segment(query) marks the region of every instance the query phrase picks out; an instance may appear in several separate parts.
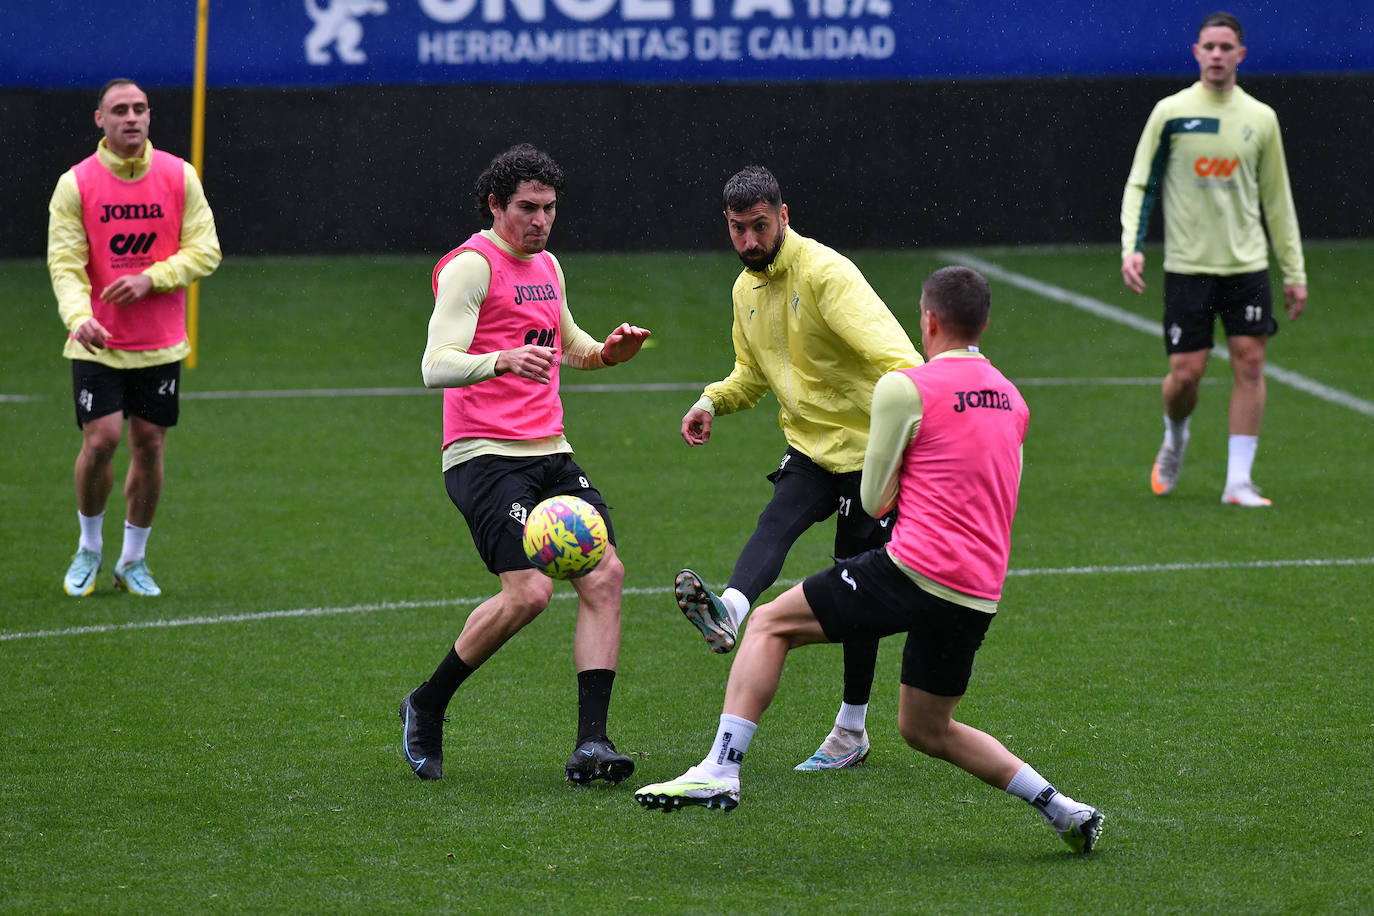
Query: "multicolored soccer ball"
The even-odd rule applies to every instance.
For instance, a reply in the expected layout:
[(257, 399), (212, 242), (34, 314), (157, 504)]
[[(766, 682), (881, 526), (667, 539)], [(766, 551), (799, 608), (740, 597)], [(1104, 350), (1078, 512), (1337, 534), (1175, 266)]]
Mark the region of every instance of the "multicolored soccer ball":
[(535, 568), (554, 579), (574, 579), (590, 573), (604, 557), (608, 542), (606, 524), (596, 508), (577, 496), (555, 496), (539, 503), (528, 515), (524, 528), (523, 545), (526, 555)]

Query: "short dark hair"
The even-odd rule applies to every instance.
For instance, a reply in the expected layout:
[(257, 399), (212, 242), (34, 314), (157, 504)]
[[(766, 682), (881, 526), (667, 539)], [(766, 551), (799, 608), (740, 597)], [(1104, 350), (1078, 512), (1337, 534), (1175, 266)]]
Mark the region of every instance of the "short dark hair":
[(782, 201), (781, 192), (776, 178), (767, 168), (757, 165), (750, 165), (739, 171), (726, 182), (723, 197), (724, 207), (727, 211), (740, 212), (748, 209), (761, 202), (767, 203), (774, 210), (780, 208)]
[(1244, 31), (1236, 16), (1228, 12), (1222, 11), (1217, 11), (1205, 17), (1198, 29), (1198, 34), (1209, 27), (1223, 27), (1230, 28), (1235, 33), (1240, 44), (1244, 45)]
[(477, 179), (475, 188), (478, 213), (488, 221), (494, 221), (488, 202), (489, 196), (495, 195), (501, 208), (505, 208), (521, 183), (528, 181), (550, 187), (561, 198), (565, 180), (564, 171), (548, 154), (524, 142), (509, 149), (495, 157)]
[(977, 339), (987, 324), (991, 302), (991, 293), (988, 281), (978, 272), (964, 266), (946, 266), (932, 273), (923, 283), (922, 291), (925, 307), (936, 314), (940, 321), (961, 337)]
[(137, 84), (134, 80), (128, 78), (121, 77), (112, 79), (102, 86), (98, 93), (97, 102), (97, 109), (102, 108), (104, 99), (108, 92), (115, 87), (123, 85), (131, 85), (143, 92), (142, 87)]

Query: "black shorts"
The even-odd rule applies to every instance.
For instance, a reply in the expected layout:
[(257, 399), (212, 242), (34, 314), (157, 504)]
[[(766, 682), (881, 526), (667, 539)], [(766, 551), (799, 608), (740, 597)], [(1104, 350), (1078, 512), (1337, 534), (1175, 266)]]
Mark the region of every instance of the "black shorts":
[(94, 361), (74, 359), (72, 364), (74, 401), (78, 428), (98, 418), (120, 411), (126, 416), (134, 415), (161, 427), (175, 427), (179, 414), (179, 382), (181, 363), (177, 362), (137, 369), (116, 369)]
[[(896, 509), (876, 520), (863, 510), (860, 492), (862, 471), (839, 473), (830, 472), (794, 448), (788, 446), (777, 469), (766, 478), (775, 485), (774, 502), (794, 506), (808, 506), (818, 503), (821, 507), (810, 523), (818, 523), (833, 514), (837, 515), (835, 543), (838, 558), (886, 544), (890, 538), (896, 517)], [(808, 494), (822, 496), (815, 499), (803, 498)]]
[(610, 543), (616, 542), (608, 507), (600, 494), (568, 453), (532, 458), (513, 458), (497, 456), (480, 456), (448, 469), (444, 474), (446, 489), (451, 500), (464, 516), (480, 556), (492, 574), (533, 567), (524, 552), (522, 542), (524, 523), (529, 511), (542, 500), (556, 495), (575, 495), (596, 507), (605, 522)]
[(966, 692), (972, 671), (974, 658), (994, 615), (955, 604), (921, 589), (894, 562), (884, 548), (877, 548), (839, 563), (804, 580), (803, 593), (830, 642), (880, 637), (907, 632), (900, 683), (943, 697), (960, 697)]
[(1210, 350), (1214, 344), (1214, 325), (1219, 316), (1227, 336), (1269, 337), (1277, 333), (1279, 326), (1273, 315), (1272, 297), (1268, 271), (1226, 276), (1201, 274), (1191, 275), (1166, 272), (1164, 288), (1165, 311), (1163, 326), (1167, 354)]

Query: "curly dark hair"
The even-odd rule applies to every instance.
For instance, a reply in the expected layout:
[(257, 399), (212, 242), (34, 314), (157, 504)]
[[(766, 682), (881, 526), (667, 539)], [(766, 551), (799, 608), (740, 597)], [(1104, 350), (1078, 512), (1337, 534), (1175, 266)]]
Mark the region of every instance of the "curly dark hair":
[(977, 339), (987, 324), (991, 303), (991, 293), (988, 281), (979, 273), (964, 266), (947, 266), (934, 272), (923, 282), (922, 291), (925, 306), (954, 331), (968, 338)]
[(563, 170), (548, 154), (527, 143), (515, 146), (496, 156), (478, 178), (475, 186), (476, 204), (479, 215), (489, 222), (494, 221), (488, 202), (489, 196), (494, 194), (503, 209), (522, 182), (529, 181), (552, 188), (561, 199), (565, 179)]
[(739, 171), (726, 182), (723, 194), (724, 209), (733, 212), (742, 212), (761, 202), (766, 203), (773, 210), (780, 208), (782, 201), (779, 185), (776, 178), (767, 168), (757, 165), (750, 165)]

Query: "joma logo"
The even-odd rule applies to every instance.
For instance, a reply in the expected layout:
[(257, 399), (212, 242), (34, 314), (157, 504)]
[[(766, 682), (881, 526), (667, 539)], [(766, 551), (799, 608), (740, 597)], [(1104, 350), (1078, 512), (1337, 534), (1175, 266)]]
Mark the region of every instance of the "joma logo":
[(164, 215), (160, 204), (136, 204), (102, 205), (103, 212), (100, 219), (100, 223), (107, 223), (113, 220), (151, 219), (162, 219)]

